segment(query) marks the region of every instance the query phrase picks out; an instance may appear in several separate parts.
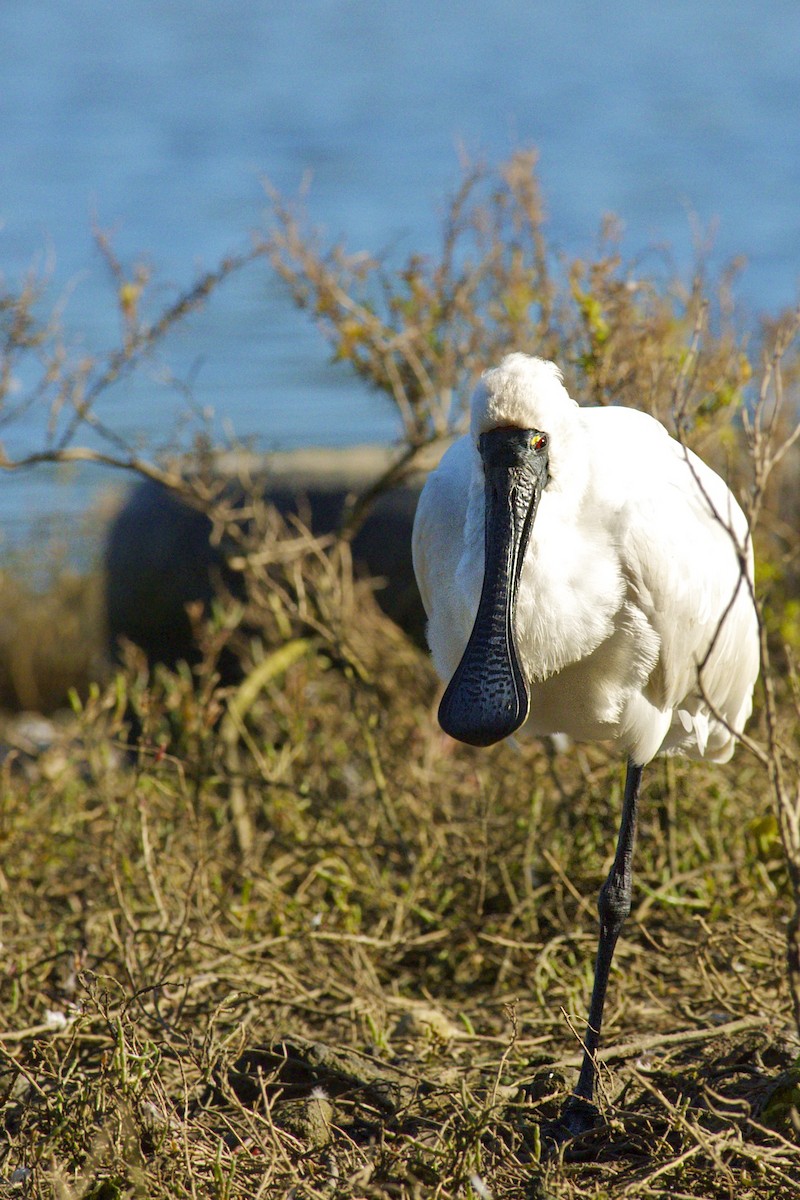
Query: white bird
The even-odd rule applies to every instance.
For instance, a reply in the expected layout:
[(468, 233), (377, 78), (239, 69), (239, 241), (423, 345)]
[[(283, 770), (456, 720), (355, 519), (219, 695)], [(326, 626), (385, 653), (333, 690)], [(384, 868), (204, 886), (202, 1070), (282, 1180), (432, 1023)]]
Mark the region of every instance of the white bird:
[(753, 554), (745, 517), (723, 480), (651, 416), (622, 407), (580, 408), (568, 394), (554, 363), (514, 352), (484, 374), (471, 402), (471, 432), (454, 443), (425, 483), (416, 514), (413, 537), (414, 568), (428, 619), (428, 639), (434, 665), (447, 686), (439, 710), (440, 725), (453, 737), (480, 747), (500, 741), (524, 724), (535, 735), (567, 734), (578, 740), (611, 740), (628, 758), (619, 840), (614, 862), (599, 897), (600, 933), (583, 1063), (577, 1085), (562, 1119), (565, 1132), (577, 1133), (593, 1124), (597, 1048), (612, 955), (631, 902), (631, 868), (642, 767), (661, 751), (726, 762), (749, 715), (760, 659), (753, 595)]

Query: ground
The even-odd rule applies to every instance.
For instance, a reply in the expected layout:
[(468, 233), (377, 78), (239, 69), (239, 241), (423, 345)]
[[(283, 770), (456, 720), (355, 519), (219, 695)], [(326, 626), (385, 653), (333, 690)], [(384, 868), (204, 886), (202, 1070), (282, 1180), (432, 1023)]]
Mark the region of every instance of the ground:
[(313, 604), (308, 585), (280, 591), (262, 641), (248, 642), (245, 681), (216, 690), (212, 667), (226, 630), (209, 633), (206, 662), (194, 672), (148, 674), (136, 657), (37, 740), (18, 718), (6, 722), (2, 771), (2, 1006), (0, 1100), (5, 1132), (0, 1171), (8, 1195), (115, 1200), (122, 1197), (392, 1197), (790, 1197), (800, 1181), (798, 1042), (785, 983), (784, 936), (788, 894), (763, 769), (743, 749), (724, 768), (658, 759), (645, 776), (633, 911), (616, 954), (607, 1009), (598, 1128), (555, 1149), (548, 1137), (575, 1077), (593, 967), (597, 893), (613, 853), (624, 769), (608, 746), (554, 748), (525, 739), (484, 751), (455, 746), (435, 725), (436, 684), (426, 657), (377, 611), (368, 592), (320, 564)]

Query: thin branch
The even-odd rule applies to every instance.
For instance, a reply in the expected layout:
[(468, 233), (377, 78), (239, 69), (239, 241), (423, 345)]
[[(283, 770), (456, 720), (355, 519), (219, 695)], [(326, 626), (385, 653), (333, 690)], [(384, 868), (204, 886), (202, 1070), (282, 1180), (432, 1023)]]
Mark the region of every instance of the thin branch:
[[(259, 241), (247, 252), (228, 256), (214, 269), (205, 273), (185, 292), (169, 305), (153, 323), (139, 326), (125, 340), (124, 344), (110, 354), (105, 365), (80, 400), (74, 400), (74, 414), (55, 446), (55, 451), (62, 451), (68, 447), (80, 425), (86, 423), (92, 425), (121, 450), (128, 450), (127, 443), (99, 423), (92, 413), (93, 406), (102, 392), (125, 375), (181, 320), (201, 306), (216, 287), (232, 275), (267, 253), (266, 244)], [(66, 379), (67, 390), (72, 390), (79, 378), (74, 374)]]

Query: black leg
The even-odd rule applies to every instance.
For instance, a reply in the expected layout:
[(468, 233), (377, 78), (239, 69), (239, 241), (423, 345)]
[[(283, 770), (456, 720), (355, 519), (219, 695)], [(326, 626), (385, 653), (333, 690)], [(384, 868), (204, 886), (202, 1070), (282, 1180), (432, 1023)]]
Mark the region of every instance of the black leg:
[(593, 989), (586, 1032), (583, 1062), (573, 1095), (565, 1108), (562, 1120), (569, 1133), (579, 1133), (590, 1127), (594, 1120), (593, 1100), (597, 1073), (595, 1055), (598, 1046), (610, 968), (618, 937), (631, 908), (632, 867), (642, 767), (630, 761), (627, 768), (623, 808), (616, 852), (613, 864), (599, 895), (598, 905), (600, 930)]

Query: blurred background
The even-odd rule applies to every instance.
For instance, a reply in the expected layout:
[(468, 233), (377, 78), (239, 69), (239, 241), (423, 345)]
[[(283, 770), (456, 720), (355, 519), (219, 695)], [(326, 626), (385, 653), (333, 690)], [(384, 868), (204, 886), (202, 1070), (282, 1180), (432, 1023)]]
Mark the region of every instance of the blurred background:
[[(92, 238), (92, 222), (111, 232), (116, 253), (126, 265), (143, 257), (164, 285), (164, 302), (228, 251), (247, 247), (250, 230), (265, 228), (264, 178), (288, 197), (306, 184), (308, 212), (328, 237), (398, 260), (435, 247), (446, 195), (458, 184), (462, 157), (496, 163), (520, 145), (537, 145), (552, 246), (571, 255), (593, 250), (603, 214), (612, 211), (623, 221), (625, 252), (683, 270), (692, 264), (697, 233), (713, 235), (712, 266), (747, 258), (737, 290), (745, 321), (797, 302), (800, 253), (800, 123), (797, 119), (800, 6), (793, 0), (754, 5), (745, 0), (557, 0), (471, 0), (390, 4), (366, 0), (157, 0), (15, 0), (0, 7), (0, 269), (9, 287), (32, 267), (48, 275), (68, 333), (93, 354), (113, 344), (119, 333), (112, 281)], [(215, 432), (232, 430), (264, 449), (384, 441), (398, 435), (395, 412), (330, 360), (324, 341), (262, 262), (228, 283), (170, 337), (150, 371), (139, 372), (104, 395), (100, 414), (113, 428), (151, 443), (166, 439), (188, 399), (169, 377), (187, 382), (194, 407), (210, 416)], [(48, 469), (0, 478), (0, 537), (7, 548), (75, 520), (109, 479), (97, 469), (67, 472)], [(10, 451), (21, 453), (42, 443), (43, 414), (32, 411), (1, 434)]]

